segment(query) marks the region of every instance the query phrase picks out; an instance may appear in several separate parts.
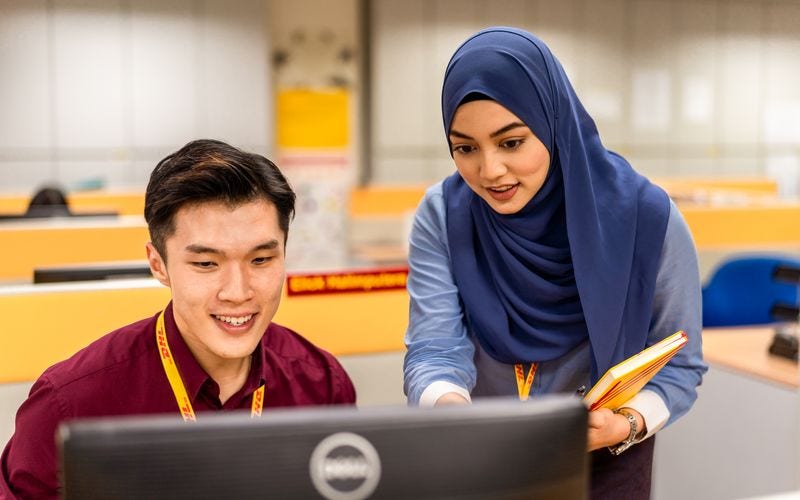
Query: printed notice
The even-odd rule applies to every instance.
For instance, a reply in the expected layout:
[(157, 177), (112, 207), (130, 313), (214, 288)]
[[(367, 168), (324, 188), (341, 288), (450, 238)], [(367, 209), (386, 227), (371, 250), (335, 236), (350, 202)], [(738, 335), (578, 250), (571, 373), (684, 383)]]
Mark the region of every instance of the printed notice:
[(396, 268), (394, 269), (387, 269), (333, 273), (297, 274), (287, 276), (287, 292), (288, 296), (379, 291), (405, 289), (408, 272), (408, 268)]

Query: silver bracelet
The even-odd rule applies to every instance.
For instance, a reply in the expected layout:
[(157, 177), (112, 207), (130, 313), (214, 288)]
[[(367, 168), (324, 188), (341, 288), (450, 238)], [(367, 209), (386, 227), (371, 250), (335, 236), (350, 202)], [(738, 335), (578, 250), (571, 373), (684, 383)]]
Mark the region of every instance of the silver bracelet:
[(608, 447), (608, 450), (614, 455), (619, 455), (637, 442), (635, 441), (638, 431), (638, 425), (635, 417), (631, 412), (624, 408), (620, 408), (613, 411), (616, 414), (622, 414), (628, 419), (630, 426), (630, 432), (626, 439), (617, 445)]

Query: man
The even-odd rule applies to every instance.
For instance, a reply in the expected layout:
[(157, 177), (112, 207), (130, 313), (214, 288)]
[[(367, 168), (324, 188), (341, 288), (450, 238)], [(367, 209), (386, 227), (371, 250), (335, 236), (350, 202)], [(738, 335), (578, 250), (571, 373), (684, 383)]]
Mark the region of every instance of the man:
[(180, 414), (186, 420), (202, 419), (205, 412), (245, 409), (258, 417), (263, 407), (326, 404), (355, 404), (355, 390), (348, 376), (335, 359), (294, 332), (271, 322), (278, 307), (285, 275), (284, 258), (289, 222), (294, 212), (295, 195), (277, 167), (263, 156), (243, 152), (220, 141), (201, 140), (190, 143), (161, 161), (152, 172), (145, 197), (145, 213), (151, 240), (145, 247), (152, 274), (171, 290), (172, 300), (161, 313), (111, 332), (71, 357), (49, 368), (35, 383), (17, 414), (15, 432), (0, 458), (0, 498), (51, 498), (59, 495), (57, 455), (54, 435), (60, 422), (85, 417), (166, 413)]

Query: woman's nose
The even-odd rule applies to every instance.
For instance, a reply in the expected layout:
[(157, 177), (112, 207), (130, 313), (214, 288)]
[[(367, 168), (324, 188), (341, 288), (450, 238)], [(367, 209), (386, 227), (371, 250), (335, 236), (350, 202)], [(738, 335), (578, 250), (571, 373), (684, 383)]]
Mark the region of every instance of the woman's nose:
[(508, 170), (502, 157), (502, 155), (490, 151), (483, 154), (481, 169), (481, 176), (485, 179), (491, 181), (499, 178), (506, 174)]

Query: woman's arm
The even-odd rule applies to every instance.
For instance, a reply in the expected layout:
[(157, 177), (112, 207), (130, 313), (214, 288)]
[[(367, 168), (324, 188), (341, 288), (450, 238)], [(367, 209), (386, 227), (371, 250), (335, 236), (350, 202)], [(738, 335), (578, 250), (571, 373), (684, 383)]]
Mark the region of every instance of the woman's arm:
[(686, 413), (697, 398), (696, 387), (700, 384), (707, 367), (702, 358), (702, 298), (696, 251), (689, 229), (676, 206), (671, 202), (671, 210), (657, 280), (653, 306), (654, 312), (647, 344), (651, 345), (679, 330), (686, 331), (688, 342), (656, 375), (635, 397), (624, 405), (638, 411), (643, 417), (646, 433), (641, 436), (643, 440)]
[[(696, 251), (688, 228), (682, 216), (675, 205), (671, 202), (671, 210), (659, 268), (653, 305), (653, 313), (647, 345), (651, 345), (679, 330), (687, 332), (688, 342), (658, 373), (641, 391), (624, 405), (636, 421), (636, 442), (647, 438), (688, 411), (697, 397), (696, 390), (707, 368), (702, 359), (702, 302)], [(616, 445), (631, 434), (631, 424), (624, 415), (603, 409), (589, 413), (588, 450)]]
[(468, 337), (458, 291), (452, 275), (446, 233), (445, 207), (440, 183), (429, 189), (417, 210), (409, 239), (409, 273), (407, 286), (410, 299), (409, 324), (405, 338), (407, 349), (404, 366), (404, 388), (410, 404), (434, 405), (440, 397), (447, 395), (441, 402), (459, 396), (468, 401), (470, 392), (475, 383), (476, 373), (473, 360), (474, 346)]

